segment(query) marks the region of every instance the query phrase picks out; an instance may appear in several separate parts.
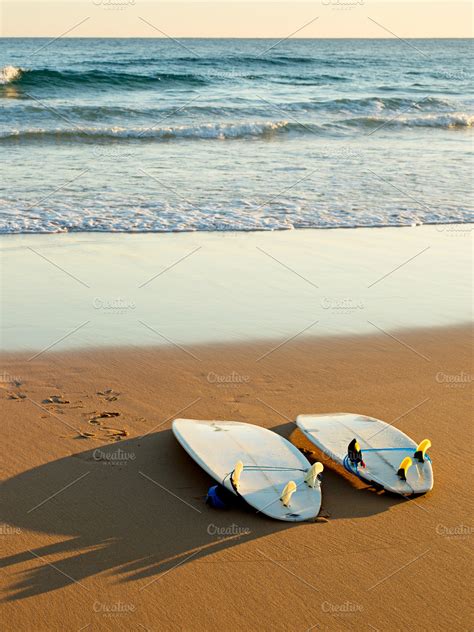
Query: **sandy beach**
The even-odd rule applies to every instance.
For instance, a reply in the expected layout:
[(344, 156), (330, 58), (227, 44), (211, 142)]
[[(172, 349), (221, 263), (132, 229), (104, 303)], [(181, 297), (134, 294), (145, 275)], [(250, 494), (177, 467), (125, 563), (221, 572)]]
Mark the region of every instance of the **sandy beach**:
[[(11, 630), (314, 630), (407, 630), (414, 625), (421, 630), (470, 630), (468, 582), (471, 572), (468, 553), (473, 541), (467, 470), (472, 434), (470, 415), (472, 371), (469, 328), (460, 326), (334, 338), (299, 337), (275, 349), (281, 340), (247, 344), (194, 345), (186, 347), (108, 348), (46, 353), (32, 360), (25, 353), (9, 353), (2, 356), (3, 493), (1, 534), (4, 619)], [(322, 515), (316, 522), (290, 525), (255, 515), (243, 505), (221, 512), (207, 508), (203, 501), (210, 479), (195, 465), (174, 440), (169, 426), (175, 417), (228, 419), (256, 423), (291, 438), (296, 414), (328, 411), (361, 412), (390, 422), (417, 440), (431, 438), (435, 478), (434, 491), (411, 501), (375, 492), (325, 466)]]

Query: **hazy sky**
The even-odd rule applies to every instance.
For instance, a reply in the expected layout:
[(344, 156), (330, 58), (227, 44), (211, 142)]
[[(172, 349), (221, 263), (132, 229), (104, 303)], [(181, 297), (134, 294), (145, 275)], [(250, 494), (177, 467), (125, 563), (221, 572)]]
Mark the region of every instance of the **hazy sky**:
[(424, 0), (391, 2), (387, 0), (323, 0), (294, 2), (266, 0), (255, 2), (248, 0), (234, 1), (202, 2), (198, 0), (159, 2), (145, 2), (141, 0), (63, 0), (59, 2), (46, 2), (42, 0), (9, 0), (2, 4), (1, 36), (40, 36), (55, 37), (66, 33), (67, 37), (163, 37), (164, 33), (176, 37), (269, 37), (282, 38), (298, 30), (294, 37), (438, 37), (472, 37), (472, 5), (467, 2), (457, 2)]

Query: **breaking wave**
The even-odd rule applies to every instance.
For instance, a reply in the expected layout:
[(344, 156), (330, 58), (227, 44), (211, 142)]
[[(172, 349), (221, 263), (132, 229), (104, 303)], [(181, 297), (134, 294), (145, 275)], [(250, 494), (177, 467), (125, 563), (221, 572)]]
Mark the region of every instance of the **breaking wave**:
[(286, 121), (279, 121), (275, 122), (268, 121), (264, 122), (234, 123), (211, 124), (140, 128), (108, 127), (101, 128), (93, 127), (88, 128), (82, 127), (77, 127), (50, 129), (31, 129), (0, 132), (0, 140), (25, 139), (52, 139), (56, 138), (76, 140), (99, 139), (153, 139), (162, 140), (185, 139), (235, 139), (253, 137), (268, 137), (278, 133), (287, 131), (292, 127), (301, 127), (296, 124), (291, 124)]

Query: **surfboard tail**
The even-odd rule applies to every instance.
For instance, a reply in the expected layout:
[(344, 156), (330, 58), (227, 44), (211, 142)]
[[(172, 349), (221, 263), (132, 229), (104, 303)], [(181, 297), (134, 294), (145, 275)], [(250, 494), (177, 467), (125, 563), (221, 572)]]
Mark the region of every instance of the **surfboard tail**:
[(289, 507), (292, 495), (293, 495), (297, 488), (296, 483), (293, 481), (289, 481), (283, 490), (281, 496), (280, 495), (280, 500), (285, 507)]
[(425, 460), (426, 451), (432, 446), (431, 442), (429, 439), (425, 439), (418, 445), (417, 449), (414, 454), (414, 458), (420, 462), (423, 463)]
[(319, 484), (319, 476), (324, 469), (324, 466), (319, 462), (315, 462), (308, 470), (305, 477), (305, 481), (309, 487), (314, 488)]
[(412, 464), (412, 459), (408, 456), (404, 458), (400, 464), (397, 474), (403, 481), (406, 481), (406, 475), (408, 471)]

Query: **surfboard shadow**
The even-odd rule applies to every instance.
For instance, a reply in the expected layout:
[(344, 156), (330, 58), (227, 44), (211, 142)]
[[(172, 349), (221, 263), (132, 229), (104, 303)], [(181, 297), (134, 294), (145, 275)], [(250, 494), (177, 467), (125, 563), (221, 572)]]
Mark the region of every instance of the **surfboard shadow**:
[[(181, 565), (250, 540), (263, 537), (299, 525), (272, 520), (256, 513), (242, 502), (229, 510), (221, 511), (211, 509), (204, 504), (205, 493), (212, 481), (187, 455), (175, 440), (169, 429), (143, 437), (107, 444), (94, 443), (94, 447), (26, 471), (7, 480), (3, 486), (2, 521), (11, 531), (18, 530), (19, 543), (23, 529), (36, 532), (35, 540), (41, 540), (41, 534), (47, 534), (48, 544), (25, 550), (0, 560), (0, 566), (22, 574), (5, 600), (17, 600), (52, 591), (73, 584), (80, 590), (82, 580), (107, 571), (115, 574), (117, 583), (126, 583), (146, 579), (153, 580)], [(89, 446), (89, 439), (78, 439), (79, 443)], [(24, 563), (29, 563), (29, 570), (21, 570)]]

